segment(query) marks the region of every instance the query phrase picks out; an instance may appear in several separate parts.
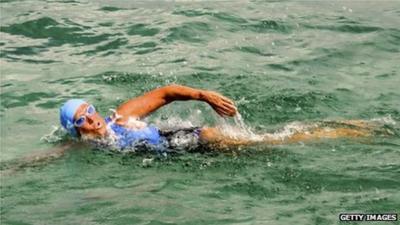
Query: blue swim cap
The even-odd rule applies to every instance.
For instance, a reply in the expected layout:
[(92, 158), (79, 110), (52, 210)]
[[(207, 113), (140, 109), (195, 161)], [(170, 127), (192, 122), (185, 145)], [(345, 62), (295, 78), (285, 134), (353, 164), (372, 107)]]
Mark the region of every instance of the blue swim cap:
[(87, 102), (81, 99), (69, 99), (60, 109), (60, 121), (62, 125), (68, 132), (70, 134), (75, 137), (79, 136), (78, 135), (76, 128), (75, 130), (74, 121), (74, 116), (77, 110), (81, 105), (86, 103), (87, 105)]

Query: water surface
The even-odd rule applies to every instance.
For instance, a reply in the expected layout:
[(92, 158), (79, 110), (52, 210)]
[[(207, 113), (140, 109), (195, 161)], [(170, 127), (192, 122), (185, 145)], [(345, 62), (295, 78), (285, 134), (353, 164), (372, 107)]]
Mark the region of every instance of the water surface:
[[(397, 1), (374, 2), (277, 2), (273, 1), (217, 2), (186, 2), (70, 1), (9, 1), (1, 1), (0, 53), (1, 86), (0, 105), (2, 170), (6, 170), (13, 161), (32, 153), (46, 151), (56, 145), (40, 139), (58, 126), (58, 107), (68, 98), (84, 98), (94, 104), (104, 116), (126, 99), (163, 85), (175, 83), (218, 91), (235, 100), (246, 124), (258, 133), (271, 132), (293, 122), (348, 119), (379, 120), (395, 132), (390, 136), (377, 136), (368, 140), (331, 140), (280, 146), (261, 146), (241, 149), (238, 154), (208, 154), (192, 153), (174, 157), (156, 158), (148, 167), (142, 166), (143, 159), (155, 156), (113, 154), (82, 147), (50, 162), (32, 165), (1, 176), (1, 223), (6, 224), (337, 224), (340, 212), (392, 212), (399, 209), (400, 138), (399, 134), (400, 108), (399, 100), (400, 68), (400, 5)], [(159, 125), (177, 124), (192, 125), (217, 125), (222, 123), (207, 105), (193, 102), (172, 104), (147, 119)]]

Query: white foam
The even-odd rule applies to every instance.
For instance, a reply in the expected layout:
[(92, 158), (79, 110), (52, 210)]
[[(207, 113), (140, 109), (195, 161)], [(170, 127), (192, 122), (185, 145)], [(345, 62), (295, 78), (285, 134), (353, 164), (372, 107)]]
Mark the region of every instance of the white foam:
[(61, 141), (66, 134), (67, 134), (66, 130), (61, 127), (53, 125), (50, 133), (46, 134), (39, 139), (42, 141), (44, 141), (48, 143), (55, 143)]
[(195, 127), (195, 126), (191, 120), (185, 120), (181, 118), (172, 116), (167, 119), (165, 120), (166, 119), (156, 118), (154, 122), (160, 130), (173, 130), (181, 128), (190, 128)]
[[(143, 121), (139, 120), (139, 118), (131, 116), (130, 116), (124, 125), (124, 127), (135, 130), (139, 130), (144, 128), (147, 127), (147, 123)], [(111, 116), (112, 122), (108, 124), (114, 123), (119, 119), (123, 117), (117, 113), (116, 110), (112, 109), (109, 110), (113, 112), (112, 118)]]
[(381, 123), (385, 125), (396, 125), (396, 121), (392, 118), (390, 114), (389, 115), (382, 117), (374, 118), (369, 121), (371, 121)]
[(264, 136), (270, 138), (268, 139), (277, 140), (283, 140), (288, 138), (297, 133), (307, 133), (310, 129), (319, 126), (316, 124), (306, 124), (298, 122), (293, 122), (286, 125), (281, 129), (273, 133), (268, 133), (264, 134)]
[(235, 124), (230, 124), (229, 121), (223, 118), (220, 118), (217, 127), (223, 134), (231, 138), (239, 140), (246, 140), (259, 141), (263, 140), (263, 136), (262, 135), (258, 135), (254, 133), (251, 127), (246, 125), (240, 113), (238, 111), (237, 113), (233, 119), (234, 123)]

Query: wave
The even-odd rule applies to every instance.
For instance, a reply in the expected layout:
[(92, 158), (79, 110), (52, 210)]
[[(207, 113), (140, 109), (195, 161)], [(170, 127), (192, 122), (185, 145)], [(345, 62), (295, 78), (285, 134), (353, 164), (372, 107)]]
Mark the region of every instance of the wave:
[(374, 26), (360, 25), (349, 24), (341, 25), (316, 25), (306, 24), (302, 24), (303, 27), (310, 29), (326, 30), (338, 32), (351, 33), (367, 33), (379, 31), (385, 30), (383, 28)]
[(118, 11), (125, 10), (124, 8), (120, 8), (111, 6), (105, 6), (103, 7), (102, 7), (98, 10), (109, 12), (113, 12)]
[(27, 106), (27, 105), (38, 101), (42, 99), (50, 99), (58, 95), (54, 93), (38, 92), (34, 92), (20, 95), (16, 94), (13, 92), (6, 92), (0, 94), (0, 98), (3, 100), (0, 103), (1, 107), (7, 108), (7, 109), (16, 107)]
[(200, 22), (185, 22), (180, 25), (175, 27), (173, 27), (168, 29), (168, 35), (160, 40), (164, 42), (169, 42), (182, 41), (196, 43), (206, 42), (208, 37), (209, 38), (213, 36), (214, 36), (214, 31), (208, 23)]
[(287, 22), (286, 22), (279, 20), (259, 20), (261, 21), (256, 21), (250, 22), (246, 24), (239, 25), (239, 27), (230, 29), (230, 31), (238, 31), (238, 29), (242, 29), (251, 31), (259, 33), (268, 33), (275, 32), (287, 34), (292, 32), (294, 28), (294, 26)]
[(187, 9), (189, 10), (174, 10), (172, 14), (178, 15), (182, 15), (188, 17), (194, 17), (209, 16), (217, 19), (224, 22), (236, 23), (245, 23), (248, 21), (247, 20), (239, 16), (232, 14), (231, 14), (224, 12), (209, 11), (203, 10), (193, 10)]
[(148, 27), (151, 25), (147, 24), (145, 24), (139, 23), (141, 24), (130, 25), (132, 26), (128, 27), (127, 32), (128, 35), (132, 35), (149, 36), (153, 36), (159, 33), (161, 29), (153, 27)]
[(116, 39), (111, 41), (103, 45), (99, 45), (94, 48), (96, 49), (84, 51), (76, 54), (77, 55), (86, 55), (88, 56), (103, 52), (110, 53), (114, 53), (120, 48), (127, 45), (128, 44), (128, 40), (125, 38), (118, 38)]
[(113, 35), (111, 34), (99, 34), (97, 35), (91, 32), (85, 27), (74, 23), (74, 25), (68, 24), (64, 24), (60, 23), (53, 19), (49, 17), (42, 17), (37, 19), (31, 20), (21, 23), (17, 23), (6, 26), (1, 26), (0, 31), (14, 35), (21, 35), (29, 38), (38, 39), (49, 39), (45, 47), (54, 46), (58, 46), (66, 44), (79, 45), (89, 45), (99, 43), (106, 40)]

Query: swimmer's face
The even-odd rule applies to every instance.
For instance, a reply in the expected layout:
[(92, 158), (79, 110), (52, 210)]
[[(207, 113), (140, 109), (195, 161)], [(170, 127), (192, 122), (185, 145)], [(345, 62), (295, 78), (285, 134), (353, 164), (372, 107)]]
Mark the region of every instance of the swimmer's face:
[(86, 104), (82, 104), (78, 109), (75, 114), (74, 116), (74, 120), (76, 121), (82, 117), (84, 118), (84, 122), (83, 123), (80, 127), (76, 127), (80, 134), (85, 136), (96, 137), (101, 137), (105, 136), (106, 132), (106, 123), (104, 119), (100, 116), (98, 112), (92, 113), (93, 114), (88, 113), (88, 107), (91, 105)]

